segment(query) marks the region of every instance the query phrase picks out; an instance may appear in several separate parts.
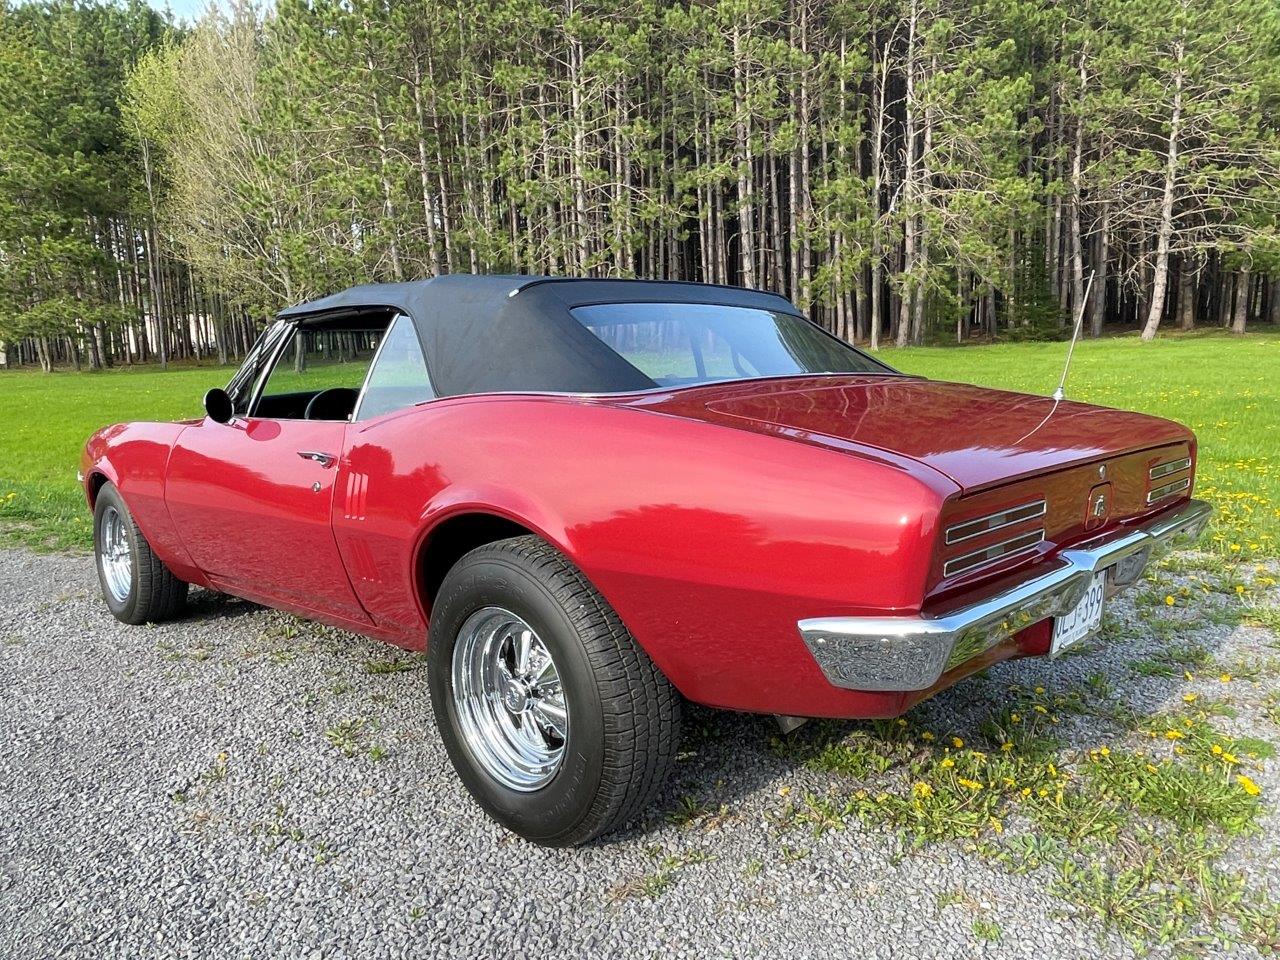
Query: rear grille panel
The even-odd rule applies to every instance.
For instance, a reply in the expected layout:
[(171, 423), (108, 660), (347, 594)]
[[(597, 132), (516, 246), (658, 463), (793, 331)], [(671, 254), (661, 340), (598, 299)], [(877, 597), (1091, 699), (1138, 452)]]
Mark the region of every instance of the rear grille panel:
[[(944, 602), (949, 594), (960, 594), (979, 583), (1011, 573), (1035, 563), (1063, 546), (1100, 534), (1126, 520), (1164, 510), (1186, 497), (1191, 489), (1192, 451), (1185, 442), (1076, 466), (949, 500), (940, 518), (937, 546), (926, 589), (927, 603)], [(1095, 519), (1089, 507), (1101, 484), (1107, 489), (1105, 517)]]

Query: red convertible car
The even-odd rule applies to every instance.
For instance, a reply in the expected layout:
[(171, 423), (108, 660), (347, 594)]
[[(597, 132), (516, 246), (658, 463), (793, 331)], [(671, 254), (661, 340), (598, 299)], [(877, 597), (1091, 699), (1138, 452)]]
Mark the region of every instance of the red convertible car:
[(178, 615), (193, 583), (427, 652), (431, 699), (444, 743), (462, 780), (487, 812), (515, 832), (543, 844), (580, 844), (633, 818), (653, 797), (676, 756), (682, 701), (776, 715), (787, 725), (802, 717), (887, 718), (1002, 658), (1055, 654), (1097, 630), (1108, 598), (1137, 580), (1158, 544), (1203, 529), (1210, 508), (1190, 498), (1197, 446), (1187, 428), (1150, 416), (903, 375), (827, 334), (779, 295), (732, 288), (668, 282), (453, 275), (423, 282), (363, 286), (282, 312), (225, 389), (208, 392), (203, 420), (112, 425), (88, 440), (82, 465), (104, 598), (114, 616), (134, 625)]

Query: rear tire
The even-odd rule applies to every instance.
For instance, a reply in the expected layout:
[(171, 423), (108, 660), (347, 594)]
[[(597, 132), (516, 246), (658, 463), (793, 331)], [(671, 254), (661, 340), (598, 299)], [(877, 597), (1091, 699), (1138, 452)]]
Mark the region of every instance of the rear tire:
[(464, 556), (446, 575), (433, 606), (428, 645), (429, 681), (435, 717), (452, 763), (473, 797), (498, 822), (528, 840), (551, 847), (583, 844), (634, 819), (652, 802), (675, 761), (680, 731), (680, 696), (631, 636), (609, 604), (562, 554), (535, 536), (526, 536), (481, 546)]
[(98, 492), (95, 503), (94, 518), (95, 561), (103, 596), (110, 611), (120, 621), (133, 625), (163, 621), (175, 617), (185, 606), (189, 585), (175, 577), (152, 550), (114, 485), (108, 482)]

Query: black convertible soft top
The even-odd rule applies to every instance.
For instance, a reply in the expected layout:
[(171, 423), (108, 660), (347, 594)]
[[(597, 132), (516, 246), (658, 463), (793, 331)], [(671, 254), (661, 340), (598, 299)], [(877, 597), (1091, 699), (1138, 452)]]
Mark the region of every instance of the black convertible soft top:
[(361, 285), (321, 299), (288, 308), (278, 315), (282, 320), (343, 321), (368, 311), (394, 309), (409, 315), (417, 328), (436, 393), (441, 396), (503, 391), (610, 393), (652, 388), (657, 385), (603, 343), (570, 314), (572, 308), (603, 303), (691, 303), (743, 307), (804, 316), (781, 295), (739, 288), (668, 281), (557, 278), (514, 275), (456, 275), (411, 282)]

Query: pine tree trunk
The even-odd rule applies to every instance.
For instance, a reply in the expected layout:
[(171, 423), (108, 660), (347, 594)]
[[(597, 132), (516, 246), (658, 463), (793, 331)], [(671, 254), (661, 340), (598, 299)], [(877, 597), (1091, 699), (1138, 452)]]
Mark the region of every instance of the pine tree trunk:
[[(1072, 191), (1070, 220), (1071, 234), (1071, 247), (1072, 317), (1083, 317), (1085, 289), (1084, 274), (1084, 240), (1082, 234), (1082, 222), (1081, 209), (1083, 198), (1082, 171), (1084, 140), (1084, 119), (1079, 115), (1076, 120), (1072, 153), (1071, 184)], [(1087, 87), (1088, 77), (1086, 65), (1087, 43), (1080, 53), (1078, 64), (1079, 92), (1082, 102)]]
[(739, 271), (741, 285), (752, 289), (757, 286), (755, 268), (753, 200), (752, 193), (752, 164), (751, 141), (747, 100), (747, 85), (743, 63), (741, 28), (735, 23), (732, 39), (734, 59), (733, 73), (734, 87), (734, 123), (737, 142), (737, 152), (736, 156), (739, 240)]
[(873, 117), (872, 165), (873, 169), (871, 295), (870, 349), (878, 351), (880, 333), (883, 328), (884, 307), (882, 275), (885, 257), (882, 238), (881, 203), (885, 163), (884, 150), (889, 44), (887, 40), (879, 57), (877, 77), (877, 108)]
[(1171, 118), (1167, 146), (1163, 192), (1157, 240), (1156, 258), (1150, 306), (1142, 336), (1142, 340), (1149, 341), (1155, 337), (1163, 315), (1168, 281), (1170, 248), (1173, 229), (1173, 215), (1179, 155), (1182, 116), (1184, 73), (1182, 66), (1185, 50), (1185, 40), (1181, 38), (1175, 46), (1176, 68)]
[(911, 0), (909, 19), (905, 71), (906, 78), (904, 150), (904, 169), (901, 189), (902, 193), (904, 233), (901, 269), (902, 279), (896, 342), (899, 347), (905, 346), (911, 338), (911, 306), (916, 284), (913, 274), (916, 258), (915, 203), (915, 178), (917, 125), (915, 96), (916, 42), (919, 5), (918, 0)]
[(1096, 243), (1096, 264), (1091, 301), (1090, 328), (1091, 336), (1095, 338), (1101, 337), (1105, 323), (1108, 291), (1108, 276), (1111, 216), (1110, 203), (1104, 203), (1102, 208)]
[(1238, 272), (1236, 284), (1236, 304), (1231, 326), (1231, 332), (1238, 335), (1246, 332), (1247, 321), (1249, 316), (1252, 287), (1250, 270), (1246, 268)]
[(1189, 331), (1195, 328), (1196, 302), (1196, 292), (1195, 275), (1188, 257), (1183, 257), (1179, 266), (1179, 289), (1178, 294), (1179, 322), (1180, 330)]

